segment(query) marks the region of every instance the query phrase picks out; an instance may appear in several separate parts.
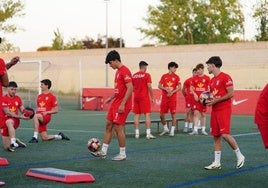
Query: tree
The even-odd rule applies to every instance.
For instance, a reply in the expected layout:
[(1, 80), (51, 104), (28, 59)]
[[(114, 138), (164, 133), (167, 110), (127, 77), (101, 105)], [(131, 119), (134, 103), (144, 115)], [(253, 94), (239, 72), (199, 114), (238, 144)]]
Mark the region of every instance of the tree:
[(54, 31), (54, 34), (55, 38), (53, 39), (52, 46), (51, 50), (64, 50), (64, 40), (62, 35), (59, 31), (59, 29), (56, 30), (58, 31)]
[(83, 45), (82, 41), (80, 41), (75, 38), (71, 38), (65, 46), (64, 49), (69, 50), (79, 49), (83, 49)]
[(0, 3), (0, 29), (2, 32), (6, 32), (10, 33), (15, 32), (20, 28), (14, 24), (13, 25), (10, 21), (12, 18), (24, 16), (25, 14), (22, 12), (24, 8), (24, 4), (19, 0), (1, 0)]
[(265, 0), (260, 2), (255, 6), (255, 8), (254, 15), (253, 16), (258, 24), (259, 24), (258, 28), (258, 32), (260, 32), (255, 36), (257, 41), (268, 41), (268, 2)]
[[(22, 12), (24, 8), (24, 4), (19, 0), (16, 1), (12, 0), (1, 0), (0, 3), (0, 33), (1, 35), (4, 33), (13, 33), (22, 28), (20, 28), (15, 24), (11, 22), (12, 19), (16, 17), (20, 17), (24, 16), (24, 13)], [(0, 51), (5, 52), (11, 51), (13, 49), (13, 45), (6, 40), (5, 37), (1, 36), (0, 36), (3, 40), (0, 47)]]
[(161, 3), (157, 7), (149, 6), (148, 9), (148, 17), (143, 19), (149, 26), (149, 28), (138, 28), (139, 31), (145, 35), (145, 37), (153, 38), (157, 39), (160, 44), (172, 45), (187, 44), (217, 43), (222, 42), (228, 42), (232, 41), (231, 36), (234, 34), (243, 32), (243, 26), (244, 18), (241, 9), (241, 7), (237, 0), (164, 0), (160, 0)]

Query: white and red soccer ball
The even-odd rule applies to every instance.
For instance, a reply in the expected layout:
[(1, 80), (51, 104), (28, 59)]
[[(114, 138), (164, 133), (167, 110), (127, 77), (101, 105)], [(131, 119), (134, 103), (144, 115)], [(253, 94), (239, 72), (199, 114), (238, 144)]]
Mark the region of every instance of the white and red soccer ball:
[(101, 143), (99, 139), (95, 138), (90, 138), (92, 139), (88, 140), (88, 145), (87, 145), (89, 150), (92, 152), (95, 152), (101, 149)]
[(213, 98), (214, 97), (212, 92), (208, 91), (204, 91), (204, 93), (203, 91), (199, 97), (199, 100), (201, 104), (205, 106), (208, 102), (212, 100)]

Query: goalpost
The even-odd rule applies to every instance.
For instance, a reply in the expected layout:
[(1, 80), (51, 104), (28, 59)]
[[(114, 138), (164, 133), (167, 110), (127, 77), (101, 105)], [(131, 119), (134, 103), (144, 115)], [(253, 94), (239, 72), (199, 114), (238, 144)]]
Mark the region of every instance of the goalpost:
[(8, 72), (10, 82), (11, 81), (15, 81), (17, 82), (19, 87), (18, 91), (18, 95), (22, 95), (21, 96), (25, 104), (25, 106), (32, 106), (31, 102), (34, 101), (36, 96), (41, 93), (40, 82), (42, 79), (42, 74), (51, 66), (51, 62), (50, 61), (38, 60), (24, 60), (19, 62), (16, 66), (12, 67)]

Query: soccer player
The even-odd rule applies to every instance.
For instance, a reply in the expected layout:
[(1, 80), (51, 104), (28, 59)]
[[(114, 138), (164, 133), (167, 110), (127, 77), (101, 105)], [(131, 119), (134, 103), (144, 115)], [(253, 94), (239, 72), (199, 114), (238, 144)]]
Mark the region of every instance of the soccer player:
[(237, 161), (236, 168), (239, 169), (243, 167), (245, 160), (245, 156), (241, 153), (237, 143), (233, 136), (230, 135), (231, 119), (232, 108), (231, 103), (231, 98), (233, 97), (234, 91), (233, 82), (231, 77), (227, 74), (221, 71), (220, 69), (222, 65), (222, 59), (218, 56), (213, 56), (206, 61), (207, 67), (209, 73), (214, 75), (210, 82), (210, 91), (213, 92), (214, 98), (208, 101), (207, 106), (212, 106), (211, 116), (210, 123), (210, 132), (214, 139), (214, 161), (208, 166), (203, 167), (208, 170), (217, 169), (221, 169), (221, 161), (222, 139), (226, 141), (233, 150), (236, 155)]
[(112, 50), (107, 54), (105, 62), (107, 64), (109, 64), (112, 69), (117, 69), (114, 80), (114, 94), (108, 98), (107, 98), (105, 102), (108, 103), (113, 100), (106, 117), (107, 123), (106, 121), (106, 126), (105, 133), (101, 150), (94, 152), (90, 152), (93, 156), (102, 158), (106, 158), (108, 148), (110, 143), (113, 136), (113, 130), (115, 130), (117, 137), (119, 145), (119, 150), (120, 148), (119, 154), (113, 157), (112, 160), (119, 161), (126, 160), (125, 136), (124, 132), (124, 128), (127, 117), (132, 107), (132, 96), (133, 88), (132, 79), (132, 75), (130, 71), (126, 66), (121, 63), (121, 59), (119, 54), (116, 50)]
[[(5, 116), (4, 117), (4, 124), (1, 129), (1, 132), (3, 143), (4, 148), (11, 152), (14, 152), (16, 148), (21, 147), (26, 147), (26, 144), (22, 142), (18, 139), (16, 139), (15, 132), (15, 130), (19, 127), (20, 123), (20, 119), (29, 120), (29, 117), (25, 117), (23, 114), (24, 109), (25, 109), (22, 103), (22, 101), (20, 97), (16, 95), (17, 89), (17, 83), (13, 81), (10, 81), (8, 85), (7, 90), (7, 94), (3, 96), (2, 101), (2, 108), (4, 112)], [(21, 115), (18, 115), (20, 111)]]
[[(12, 58), (10, 62), (6, 64), (5, 63), (3, 59), (1, 57), (0, 60), (0, 100), (2, 100), (2, 96), (3, 92), (2, 87), (7, 87), (9, 82), (7, 71), (8, 69), (17, 64), (20, 60), (21, 59), (17, 56), (13, 58)], [(4, 114), (2, 110), (1, 109), (0, 112), (0, 129), (3, 124), (3, 120)], [(0, 105), (2, 105), (2, 101), (0, 101)], [(0, 108), (2, 109), (2, 107)]]
[(193, 115), (192, 104), (194, 100), (193, 94), (192, 94), (191, 90), (192, 80), (195, 75), (196, 75), (197, 70), (195, 67), (192, 71), (192, 76), (184, 81), (182, 89), (182, 93), (185, 98), (185, 125), (183, 131), (183, 132), (187, 133), (188, 131), (192, 131), (193, 125)]
[(33, 120), (34, 133), (32, 139), (28, 142), (31, 143), (38, 143), (38, 133), (39, 133), (42, 140), (43, 141), (47, 141), (55, 139), (58, 140), (70, 140), (68, 137), (61, 132), (59, 134), (55, 135), (48, 135), (47, 132), (47, 126), (48, 124), (51, 120), (52, 114), (54, 114), (58, 113), (58, 106), (56, 97), (50, 92), (50, 89), (52, 85), (52, 83), (49, 79), (45, 79), (41, 81), (41, 89), (42, 93), (38, 95), (37, 100), (37, 107)]
[[(11, 68), (13, 66), (17, 64), (20, 60), (21, 59), (17, 56), (15, 57), (13, 57), (9, 63), (5, 64), (4, 60), (1, 57), (0, 60), (0, 109), (2, 109), (2, 86), (7, 87), (9, 82), (7, 70)], [(3, 110), (0, 110), (0, 130), (4, 123), (4, 114)], [(0, 42), (1, 44), (1, 40)]]
[(268, 147), (268, 84), (266, 84), (260, 95), (256, 106), (255, 113), (254, 121), (258, 128), (261, 134), (262, 139), (264, 147), (267, 149)]
[(135, 115), (134, 116), (135, 134), (135, 138), (139, 138), (139, 127), (140, 115), (143, 114), (145, 115), (146, 135), (146, 139), (153, 139), (156, 137), (151, 134), (151, 103), (153, 103), (154, 99), (151, 83), (152, 83), (151, 76), (150, 74), (146, 72), (148, 64), (144, 61), (140, 61), (139, 66), (139, 71), (135, 73), (132, 77), (133, 81), (134, 93), (134, 100), (133, 111)]
[(200, 120), (202, 132), (203, 135), (208, 135), (205, 129), (206, 129), (206, 113), (205, 115), (206, 110), (206, 106), (201, 104), (199, 100), (199, 98), (202, 92), (207, 91), (209, 91), (209, 86), (210, 78), (206, 75), (204, 73), (204, 65), (202, 64), (197, 64), (196, 68), (197, 70), (197, 75), (192, 78), (192, 90), (194, 97), (195, 100), (193, 100), (192, 109), (194, 114), (193, 116), (194, 128), (193, 132), (189, 133), (191, 135), (197, 135), (198, 133), (198, 124)]
[[(163, 134), (169, 133), (169, 136), (174, 136), (174, 132), (176, 123), (176, 110), (177, 96), (177, 92), (181, 90), (181, 86), (180, 77), (175, 73), (178, 67), (178, 64), (174, 62), (169, 62), (168, 67), (169, 72), (165, 74), (163, 74), (159, 82), (158, 87), (158, 88), (162, 90), (162, 98), (160, 106), (160, 118), (164, 129), (160, 136), (165, 135)], [(172, 119), (172, 124), (170, 132), (166, 121), (165, 114), (167, 113), (170, 112)]]

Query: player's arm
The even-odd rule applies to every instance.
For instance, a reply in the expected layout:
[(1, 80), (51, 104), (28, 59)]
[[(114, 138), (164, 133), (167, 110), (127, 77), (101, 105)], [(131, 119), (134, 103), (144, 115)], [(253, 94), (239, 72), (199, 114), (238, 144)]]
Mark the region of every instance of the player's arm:
[(115, 95), (116, 94), (113, 94), (105, 100), (105, 104), (109, 103), (110, 102), (114, 99)]
[(3, 87), (7, 87), (9, 82), (8, 74), (6, 73), (5, 73), (0, 77), (2, 84)]
[(186, 84), (183, 84), (182, 91), (183, 96), (186, 97), (187, 93), (186, 95), (187, 92), (187, 89), (185, 85)]
[(176, 87), (172, 92), (172, 94), (176, 93), (181, 90), (181, 83), (178, 83)]
[(13, 57), (10, 62), (6, 64), (6, 69), (9, 69), (13, 66), (17, 64), (20, 60), (21, 59), (17, 56), (15, 57)]
[(9, 107), (4, 107), (3, 110), (5, 115), (6, 115), (11, 118), (14, 118), (23, 119), (24, 116), (18, 115), (13, 112), (12, 113), (9, 109)]
[(151, 100), (152, 104), (154, 102), (154, 98), (153, 91), (151, 84), (152, 83), (147, 83), (147, 85), (149, 93)]
[(191, 93), (194, 97), (195, 101), (199, 101), (199, 97), (195, 91), (194, 85), (193, 87), (191, 84), (190, 89)]
[(58, 106), (54, 106), (56, 107), (52, 107), (52, 108), (50, 111), (46, 111), (47, 114), (54, 114), (58, 113), (59, 109), (58, 111)]
[(165, 87), (160, 83), (158, 84), (158, 88), (167, 92), (169, 92), (169, 89)]
[(226, 88), (227, 92), (225, 95), (219, 98), (213, 98), (208, 104), (207, 102), (207, 106), (213, 105), (220, 102), (227, 100), (233, 97), (234, 93), (234, 89), (233, 86), (230, 86)]
[(129, 82), (125, 84), (127, 89), (124, 97), (119, 107), (118, 112), (120, 113), (124, 112), (124, 110), (125, 104), (132, 94), (133, 90), (133, 86), (132, 82)]

